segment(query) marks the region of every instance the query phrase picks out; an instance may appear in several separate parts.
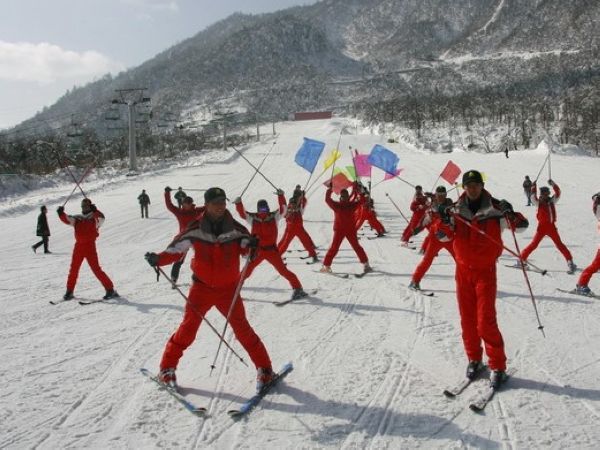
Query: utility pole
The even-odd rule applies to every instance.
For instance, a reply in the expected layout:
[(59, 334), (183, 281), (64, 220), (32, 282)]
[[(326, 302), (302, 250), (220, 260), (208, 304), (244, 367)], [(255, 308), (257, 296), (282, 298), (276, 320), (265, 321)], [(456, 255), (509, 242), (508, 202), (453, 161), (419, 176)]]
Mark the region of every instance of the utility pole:
[(127, 105), (128, 109), (128, 126), (129, 148), (129, 175), (137, 175), (137, 169), (136, 138), (135, 122), (136, 110), (135, 105), (142, 103), (147, 103), (151, 101), (151, 97), (144, 97), (144, 92), (148, 88), (132, 88), (128, 89), (119, 89), (115, 90), (118, 94), (120, 98), (111, 100), (113, 104), (120, 104)]

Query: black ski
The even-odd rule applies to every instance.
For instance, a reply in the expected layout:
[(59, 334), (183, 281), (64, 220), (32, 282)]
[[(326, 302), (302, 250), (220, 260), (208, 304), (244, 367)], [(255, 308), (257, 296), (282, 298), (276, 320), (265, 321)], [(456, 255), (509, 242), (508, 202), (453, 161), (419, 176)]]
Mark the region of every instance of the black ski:
[(349, 278), (350, 274), (349, 273), (341, 272), (327, 272), (315, 271), (313, 272), (317, 273), (334, 276), (340, 278), (345, 279)]
[[(540, 270), (533, 268), (530, 266), (526, 266), (525, 270), (543, 275), (547, 275), (547, 270)], [(513, 265), (505, 264), (503, 265), (506, 267), (511, 268), (519, 270), (523, 270), (520, 264)]]
[(297, 298), (292, 298), (287, 300), (281, 301), (275, 301), (272, 303), (276, 306), (283, 306), (292, 302), (303, 299), (308, 298), (314, 295), (318, 292), (318, 288), (313, 290), (307, 291), (307, 295), (303, 297)]
[(409, 287), (408, 289), (411, 291), (418, 293), (422, 295), (430, 297), (434, 297), (435, 295), (436, 294), (432, 291), (413, 288)]
[(204, 417), (207, 413), (207, 409), (203, 407), (198, 407), (188, 400), (181, 394), (177, 390), (167, 386), (160, 381), (156, 376), (147, 369), (141, 367), (140, 371), (142, 374), (157, 384), (160, 388), (168, 393), (180, 403), (189, 411), (194, 414), (200, 417)]
[(577, 292), (576, 289), (568, 290), (557, 288), (558, 292), (566, 293), (583, 297), (598, 299), (600, 299), (600, 295), (596, 294), (595, 295), (592, 291), (590, 294), (585, 294)]
[(472, 411), (477, 412), (482, 412), (486, 406), (492, 399), (497, 392), (503, 389), (505, 384), (509, 381), (509, 379), (514, 373), (517, 370), (513, 368), (506, 371), (507, 378), (501, 385), (501, 386), (495, 389), (488, 385), (483, 392), (478, 393), (477, 397), (476, 397), (469, 403), (469, 407)]

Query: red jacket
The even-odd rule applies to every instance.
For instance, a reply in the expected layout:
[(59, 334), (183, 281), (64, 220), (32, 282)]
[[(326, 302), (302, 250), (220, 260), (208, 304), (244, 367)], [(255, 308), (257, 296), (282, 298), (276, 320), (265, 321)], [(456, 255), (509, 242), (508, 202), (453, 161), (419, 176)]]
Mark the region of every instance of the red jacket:
[(537, 189), (534, 184), (532, 188), (532, 200), (534, 204), (538, 206), (537, 214), (538, 226), (553, 224), (556, 222), (556, 211), (555, 204), (559, 201), (561, 193), (559, 186), (555, 183), (552, 186), (554, 192), (554, 196), (548, 198), (548, 202), (540, 202), (537, 193)]
[(63, 212), (59, 215), (60, 220), (66, 224), (74, 227), (75, 242), (80, 244), (85, 243), (95, 242), (95, 241), (99, 235), (99, 229), (105, 218), (101, 211), (97, 210), (86, 214), (68, 215)]
[(289, 202), (286, 209), (285, 217), (287, 225), (302, 226), (303, 224), (303, 213), (307, 203), (306, 197), (302, 196), (300, 204)]
[(334, 231), (356, 231), (355, 227), (356, 221), (356, 212), (360, 205), (360, 200), (355, 200), (356, 196), (356, 187), (349, 201), (334, 201), (331, 196), (332, 194), (332, 189), (328, 188), (326, 192), (326, 198), (325, 200), (327, 204), (334, 212), (334, 223), (333, 227)]
[(220, 230), (215, 230), (214, 225), (203, 213), (199, 216), (199, 220), (190, 224), (187, 230), (177, 236), (164, 252), (159, 253), (159, 266), (168, 265), (178, 261), (193, 245), (194, 251), (194, 256), (190, 264), (196, 280), (211, 287), (217, 287), (230, 286), (239, 282), (240, 274), (240, 256), (248, 252), (245, 248), (246, 240), (249, 236), (248, 230), (242, 225), (234, 220), (230, 213), (226, 211)]
[(240, 217), (248, 221), (251, 227), (251, 233), (259, 238), (259, 244), (260, 248), (267, 248), (276, 247), (278, 232), (278, 223), (286, 210), (286, 203), (284, 195), (278, 195), (279, 209), (272, 212), (247, 212), (242, 202), (236, 203), (236, 209)]
[(167, 208), (171, 213), (175, 215), (179, 225), (179, 231), (180, 233), (186, 229), (189, 223), (198, 218), (200, 214), (204, 211), (205, 207), (198, 207), (194, 206), (191, 210), (185, 210), (174, 206), (171, 200), (170, 192), (165, 192), (164, 194), (165, 204)]
[[(469, 208), (466, 193), (462, 194), (454, 206), (453, 211), (454, 215), (459, 217), (453, 217), (451, 225), (440, 225), (440, 229), (453, 240), (453, 248), (457, 264), (467, 267), (477, 269), (484, 268), (495, 265), (497, 259), (503, 252), (501, 230), (507, 226), (505, 218), (497, 207), (499, 201), (493, 198), (489, 192), (483, 190), (479, 208), (474, 215)], [(511, 228), (521, 231), (528, 227), (528, 222), (521, 214), (515, 213), (516, 217), (511, 223)], [(469, 222), (471, 226), (467, 225), (464, 221)]]

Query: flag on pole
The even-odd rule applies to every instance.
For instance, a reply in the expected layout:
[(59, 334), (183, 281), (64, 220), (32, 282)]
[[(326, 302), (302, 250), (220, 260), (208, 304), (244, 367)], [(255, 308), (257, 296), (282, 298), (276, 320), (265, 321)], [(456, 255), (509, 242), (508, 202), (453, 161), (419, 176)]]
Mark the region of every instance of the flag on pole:
[(402, 171), (404, 169), (398, 168), (393, 174), (385, 172), (385, 176), (383, 181), (386, 181), (394, 178), (399, 175)]
[(333, 149), (331, 153), (327, 159), (325, 161), (324, 166), (324, 170), (326, 170), (333, 165), (334, 162), (342, 156), (341, 152), (337, 149)]
[(304, 142), (296, 154), (295, 161), (298, 165), (302, 167), (312, 174), (325, 146), (325, 143), (308, 138), (304, 138)]
[(353, 165), (351, 166), (346, 166), (345, 170), (346, 170), (348, 177), (350, 180), (355, 181), (357, 178), (355, 167)]
[(373, 147), (368, 158), (368, 163), (388, 173), (393, 174), (396, 172), (398, 163), (399, 163), (399, 158), (396, 154), (382, 146), (378, 144)]
[[(331, 179), (332, 189), (334, 193), (339, 194), (343, 188), (345, 189), (353, 185), (353, 182), (348, 179), (344, 173), (340, 171)], [(329, 180), (323, 183), (327, 187), (330, 181)]]
[(461, 172), (461, 169), (455, 164), (451, 161), (449, 161), (439, 176), (450, 184), (454, 184)]
[(353, 157), (354, 164), (356, 168), (356, 174), (360, 177), (370, 177), (371, 171), (371, 165), (368, 161), (369, 155), (363, 154), (357, 154)]

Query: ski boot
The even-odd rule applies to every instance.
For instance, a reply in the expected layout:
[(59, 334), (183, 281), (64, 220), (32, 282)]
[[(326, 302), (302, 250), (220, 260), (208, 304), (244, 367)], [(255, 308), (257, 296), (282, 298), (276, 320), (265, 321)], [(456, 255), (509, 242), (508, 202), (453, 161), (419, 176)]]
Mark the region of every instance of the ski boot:
[(107, 300), (113, 298), (118, 298), (119, 296), (119, 295), (114, 289), (110, 289), (108, 290), (107, 290), (105, 295), (103, 297), (104, 300)]
[(258, 393), (267, 385), (273, 381), (275, 374), (271, 368), (258, 368), (257, 373), (257, 377), (256, 392)]
[(469, 361), (466, 371), (466, 377), (471, 380), (473, 380), (480, 374), (484, 367), (483, 363), (481, 361), (477, 361), (473, 360), (474, 361)]
[(568, 262), (567, 260), (568, 268), (567, 273), (570, 274), (576, 273), (575, 272), (577, 268), (576, 264), (571, 260), (569, 260)]
[(68, 300), (72, 300), (74, 297), (73, 291), (67, 290), (65, 294), (63, 296), (63, 300), (67, 301)]
[(157, 376), (158, 380), (168, 388), (175, 390), (177, 390), (177, 386), (175, 368), (167, 368), (161, 370)]
[(495, 390), (499, 389), (502, 384), (508, 379), (508, 376), (505, 371), (495, 370), (491, 372), (490, 379), (490, 387)]
[(306, 297), (308, 296), (308, 292), (307, 294), (302, 288), (297, 288), (293, 290), (293, 294), (292, 295), (291, 300), (295, 300)]

